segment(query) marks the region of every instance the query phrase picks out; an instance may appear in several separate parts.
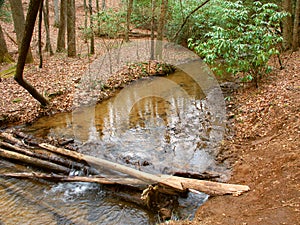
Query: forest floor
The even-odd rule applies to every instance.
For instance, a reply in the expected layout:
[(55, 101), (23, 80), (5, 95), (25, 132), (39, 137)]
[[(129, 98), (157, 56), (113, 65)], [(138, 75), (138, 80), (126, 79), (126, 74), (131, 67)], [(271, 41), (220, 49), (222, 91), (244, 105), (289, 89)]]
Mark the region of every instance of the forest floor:
[[(168, 224), (248, 224), (300, 224), (300, 112), (300, 51), (291, 54), (287, 54), (282, 57), (286, 68), (276, 71), (262, 81), (258, 89), (252, 87), (242, 88), (235, 93), (228, 104), (229, 114), (234, 135), (223, 143), (223, 151), (219, 158), (220, 162), (225, 160), (232, 165), (232, 178), (227, 182), (249, 185), (252, 190), (238, 197), (228, 196), (212, 197), (204, 205), (200, 207), (193, 221), (172, 221)], [(0, 77), (0, 124), (6, 126), (14, 124), (23, 124), (31, 122), (40, 116), (72, 110), (74, 94), (78, 80), (82, 77), (90, 64), (100, 55), (104, 53), (104, 41), (96, 40), (97, 53), (92, 57), (87, 54), (88, 45), (84, 43), (83, 38), (78, 38), (78, 58), (67, 58), (63, 52), (50, 57), (48, 53), (44, 55), (44, 68), (38, 68), (38, 57), (34, 63), (25, 67), (24, 77), (37, 88), (43, 94), (53, 96), (50, 108), (44, 109), (22, 88), (15, 82), (11, 74)], [(12, 24), (1, 24), (3, 28), (10, 36), (14, 35)], [(9, 48), (16, 59), (17, 47), (13, 42), (8, 41)], [(33, 51), (36, 51), (37, 33), (35, 32), (33, 38)], [(0, 69), (3, 72), (12, 66), (1, 64)], [(56, 28), (52, 33), (54, 39), (58, 33)]]

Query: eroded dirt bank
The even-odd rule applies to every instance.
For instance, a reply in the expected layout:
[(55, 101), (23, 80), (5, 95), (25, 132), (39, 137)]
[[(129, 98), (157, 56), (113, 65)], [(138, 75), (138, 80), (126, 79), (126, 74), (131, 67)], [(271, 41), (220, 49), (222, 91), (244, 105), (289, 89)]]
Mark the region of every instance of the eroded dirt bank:
[(263, 81), (259, 89), (248, 88), (240, 91), (234, 96), (231, 113), (234, 117), (232, 121), (235, 132), (233, 139), (224, 142), (224, 150), (220, 159), (229, 159), (233, 166), (232, 177), (229, 182), (250, 185), (251, 191), (239, 197), (225, 196), (211, 198), (202, 206), (198, 210), (194, 221), (169, 222), (168, 224), (238, 224), (242, 225), (267, 224), (300, 224), (300, 125), (300, 52), (284, 55), (286, 65), (284, 70), (278, 71)]

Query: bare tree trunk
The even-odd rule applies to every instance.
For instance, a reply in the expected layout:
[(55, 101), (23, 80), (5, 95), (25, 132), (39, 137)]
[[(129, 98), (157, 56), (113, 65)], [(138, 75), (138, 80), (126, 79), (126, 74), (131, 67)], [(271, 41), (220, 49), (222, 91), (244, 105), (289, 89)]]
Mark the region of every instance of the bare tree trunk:
[(50, 53), (50, 55), (53, 55), (54, 54), (52, 49), (50, 35), (49, 17), (49, 0), (45, 0), (45, 4), (43, 8), (44, 18), (44, 22), (46, 33), (46, 40), (45, 51), (51, 52)]
[(9, 62), (13, 61), (13, 60), (9, 53), (8, 52), (7, 46), (4, 37), (1, 25), (0, 26), (0, 63), (3, 62)]
[(295, 10), (294, 17), (293, 35), (292, 48), (293, 51), (296, 51), (298, 49), (299, 45), (299, 24), (300, 20), (299, 22), (300, 12), (300, 0), (296, 0)]
[(67, 17), (67, 0), (61, 0), (60, 13), (60, 17), (59, 28), (57, 42), (57, 52), (61, 52), (65, 50), (66, 49), (65, 38), (66, 31)]
[(156, 55), (157, 59), (161, 59), (162, 57), (162, 43), (164, 31), (165, 22), (166, 18), (166, 14), (168, 9), (168, 0), (162, 0), (161, 5), (161, 10), (160, 15), (157, 32), (157, 40), (158, 40), (156, 44)]
[[(101, 34), (100, 29), (100, 21), (98, 18), (97, 23), (97, 33), (95, 33), (99, 36), (100, 36), (100, 32)], [(100, 10), (99, 1), (100, 0), (96, 0), (96, 5), (97, 15), (99, 15)]]
[(125, 40), (127, 42), (129, 42), (130, 25), (131, 21), (131, 16), (133, 8), (133, 0), (127, 0), (127, 10), (126, 25)]
[(14, 77), (15, 80), (23, 87), (37, 100), (41, 103), (41, 105), (45, 106), (49, 104), (48, 100), (42, 95), (29, 83), (23, 78), (23, 72), (25, 64), (27, 54), (30, 47), (30, 44), (33, 32), (36, 19), (40, 4), (41, 4), (42, 0), (31, 0), (29, 4), (28, 12), (27, 14), (25, 26), (24, 33), (19, 54), (18, 59), (15, 76)]
[(162, 0), (161, 7), (160, 17), (159, 20), (157, 34), (157, 40), (158, 40), (162, 41), (163, 39), (164, 27), (165, 25), (166, 15), (168, 8), (168, 0)]
[[(84, 21), (84, 29), (87, 33), (88, 27), (87, 25), (88, 21), (88, 13), (87, 0), (85, 0), (83, 1), (84, 7), (84, 13), (85, 11), (84, 16), (85, 14)], [(87, 43), (88, 39), (88, 35), (84, 35), (84, 42)]]
[[(13, 20), (14, 22), (14, 26), (16, 33), (18, 44), (18, 50), (20, 53), (21, 44), (23, 36), (25, 24), (25, 18), (21, 0), (9, 0), (12, 13)], [(33, 57), (30, 48), (29, 49), (26, 58), (26, 63), (32, 63), (33, 61)]]
[(68, 57), (75, 57), (76, 55), (76, 42), (75, 23), (75, 19), (76, 21), (75, 14), (75, 0), (67, 0), (67, 36), (68, 46), (67, 44)]
[[(54, 25), (55, 27), (59, 27), (59, 21), (60, 23), (59, 14), (59, 0), (55, 0), (53, 1), (54, 3)], [(48, 0), (47, 1), (48, 3)]]
[(155, 52), (154, 46), (154, 42), (155, 36), (154, 32), (155, 22), (155, 16), (156, 0), (152, 0), (151, 7), (152, 14), (151, 17), (151, 44), (150, 49), (151, 47), (150, 59), (153, 60), (154, 60), (154, 50)]
[(38, 29), (38, 45), (39, 57), (40, 61), (39, 64), (39, 68), (42, 68), (43, 63), (42, 50), (42, 39), (41, 41), (42, 37), (41, 33), (42, 27), (42, 18), (43, 12), (42, 14), (43, 8), (43, 0), (40, 5), (39, 12)]
[(290, 0), (283, 0), (282, 2), (282, 6), (283, 10), (289, 13), (290, 13), (290, 15), (284, 18), (283, 23), (283, 49), (286, 50), (290, 49), (292, 45), (292, 38), (293, 24), (292, 17), (291, 15), (293, 14), (292, 9), (292, 1)]
[(89, 0), (89, 11), (90, 27), (91, 31), (90, 44), (90, 54), (94, 54), (95, 53), (94, 40), (94, 32), (93, 19), (92, 4), (92, 0)]

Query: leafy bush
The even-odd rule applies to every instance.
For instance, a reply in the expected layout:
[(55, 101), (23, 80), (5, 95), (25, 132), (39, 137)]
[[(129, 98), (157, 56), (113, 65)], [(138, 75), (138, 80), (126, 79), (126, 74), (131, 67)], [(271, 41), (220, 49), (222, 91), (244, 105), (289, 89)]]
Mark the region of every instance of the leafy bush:
[[(145, 29), (149, 29), (151, 26), (152, 11), (151, 2), (150, 0), (141, 0), (137, 1), (134, 1), (133, 4), (133, 11), (131, 17), (131, 21), (135, 26), (137, 28)], [(157, 18), (154, 19), (157, 20)]]
[[(98, 14), (94, 16), (94, 29), (100, 30), (100, 35), (104, 35), (109, 37), (110, 38), (114, 38), (121, 34), (124, 34), (126, 29), (126, 11), (122, 9), (115, 11), (112, 9), (107, 9), (109, 10), (102, 11), (98, 13)], [(101, 24), (100, 25), (99, 29), (98, 29), (97, 24)]]
[(207, 9), (211, 12), (206, 13), (214, 16), (206, 19), (204, 30), (210, 29), (202, 38), (198, 39), (193, 38), (189, 39), (189, 47), (195, 50), (207, 63), (211, 65), (214, 70), (220, 74), (225, 68), (228, 73), (235, 74), (244, 74), (243, 79), (249, 81), (254, 80), (257, 85), (258, 80), (272, 69), (267, 64), (271, 56), (279, 53), (275, 47), (283, 40), (280, 34), (280, 23), (286, 14), (282, 12), (278, 12), (278, 5), (271, 3), (262, 4), (260, 1), (255, 1), (250, 4), (246, 5), (241, 1), (232, 2), (228, 1), (215, 0)]
[(175, 42), (180, 43), (187, 43), (188, 38), (195, 37), (199, 37), (203, 36), (206, 32), (205, 24), (207, 20), (206, 17), (210, 17), (207, 15), (205, 10), (200, 10), (196, 13), (192, 14), (189, 18), (187, 22), (178, 35), (174, 41), (174, 36), (178, 31), (181, 27), (185, 18), (199, 5), (203, 2), (198, 0), (180, 1), (174, 0), (169, 7), (169, 12), (168, 21), (165, 27), (165, 34), (168, 39)]

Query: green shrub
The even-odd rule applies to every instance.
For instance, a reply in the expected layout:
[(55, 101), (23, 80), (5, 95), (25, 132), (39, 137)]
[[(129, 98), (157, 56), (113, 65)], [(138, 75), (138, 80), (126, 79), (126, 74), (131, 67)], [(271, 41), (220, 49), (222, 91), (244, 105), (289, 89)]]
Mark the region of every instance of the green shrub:
[[(131, 22), (136, 28), (145, 29), (149, 29), (151, 26), (152, 13), (151, 0), (141, 0), (137, 1), (134, 1), (133, 4), (133, 11), (131, 17)], [(155, 18), (155, 21), (157, 21), (157, 18)]]
[[(119, 35), (124, 34), (126, 30), (126, 11), (123, 9), (116, 11), (112, 9), (107, 9), (109, 10), (102, 11), (95, 15), (94, 18), (94, 27), (95, 31), (99, 31), (101, 32), (97, 35), (104, 35), (110, 38), (114, 38), (118, 36)], [(97, 24), (101, 25), (99, 26), (101, 27), (97, 27)]]
[(260, 1), (255, 1), (250, 4), (246, 5), (241, 1), (234, 1), (236, 2), (215, 0), (208, 9), (213, 17), (207, 19), (205, 25), (211, 27), (203, 27), (210, 30), (200, 39), (193, 38), (189, 39), (189, 47), (193, 49), (197, 53), (220, 75), (225, 69), (227, 73), (235, 74), (243, 74), (243, 80), (248, 81), (254, 80), (257, 83), (262, 76), (271, 71), (271, 69), (267, 64), (271, 56), (279, 53), (276, 47), (282, 40), (280, 33), (280, 23), (286, 14), (282, 12), (278, 12), (278, 5), (271, 3), (262, 4)]

